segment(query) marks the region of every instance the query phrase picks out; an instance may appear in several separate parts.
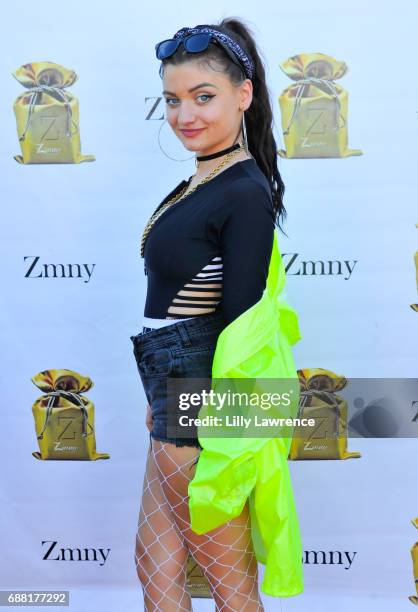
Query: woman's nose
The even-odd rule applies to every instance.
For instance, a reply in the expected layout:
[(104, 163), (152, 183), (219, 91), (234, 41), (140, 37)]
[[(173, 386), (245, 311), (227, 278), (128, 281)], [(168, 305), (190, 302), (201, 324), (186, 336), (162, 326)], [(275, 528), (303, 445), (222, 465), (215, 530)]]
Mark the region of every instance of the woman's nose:
[(179, 109), (177, 117), (177, 121), (180, 127), (185, 127), (189, 125), (194, 123), (196, 115), (193, 109), (188, 105), (183, 102)]

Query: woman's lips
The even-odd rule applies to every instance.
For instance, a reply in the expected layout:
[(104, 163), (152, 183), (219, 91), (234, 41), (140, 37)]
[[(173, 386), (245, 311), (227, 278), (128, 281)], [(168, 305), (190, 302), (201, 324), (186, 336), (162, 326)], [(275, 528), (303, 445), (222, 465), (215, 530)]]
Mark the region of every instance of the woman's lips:
[(191, 137), (195, 136), (199, 134), (203, 131), (204, 128), (200, 128), (202, 129), (186, 130), (181, 130), (182, 134), (187, 137)]

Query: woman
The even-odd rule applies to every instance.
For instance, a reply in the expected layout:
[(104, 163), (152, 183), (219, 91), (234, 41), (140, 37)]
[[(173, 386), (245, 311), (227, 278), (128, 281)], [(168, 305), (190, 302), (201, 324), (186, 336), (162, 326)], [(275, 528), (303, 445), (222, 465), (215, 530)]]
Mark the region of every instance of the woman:
[[(156, 45), (157, 58), (160, 59), (168, 121), (173, 131), (187, 149), (196, 155), (197, 171), (188, 181), (184, 180), (162, 201), (145, 228), (141, 244), (148, 284), (142, 332), (131, 337), (139, 371), (149, 403), (146, 422), (151, 433), (136, 540), (135, 558), (146, 610), (191, 610), (191, 600), (186, 588), (186, 566), (189, 550), (205, 574), (218, 610), (263, 610), (258, 588), (257, 562), (252, 543), (249, 509), (247, 502), (241, 514), (203, 535), (199, 535), (191, 529), (188, 502), (188, 487), (193, 478), (202, 447), (192, 427), (185, 433), (167, 426), (170, 421), (168, 378), (210, 378), (217, 339), (224, 329), (260, 300), (266, 286), (277, 219), (286, 213), (282, 201), (284, 187), (277, 167), (276, 146), (272, 131), (272, 114), (263, 65), (251, 34), (245, 25), (236, 19), (224, 19), (219, 25), (182, 28), (173, 37)], [(188, 416), (197, 415), (197, 409)]]

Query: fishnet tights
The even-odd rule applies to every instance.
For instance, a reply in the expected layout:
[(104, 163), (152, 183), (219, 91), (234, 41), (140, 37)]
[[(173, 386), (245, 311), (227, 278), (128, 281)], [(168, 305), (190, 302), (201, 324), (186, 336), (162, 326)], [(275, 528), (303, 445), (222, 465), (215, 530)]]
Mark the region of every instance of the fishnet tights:
[(172, 612), (192, 610), (191, 598), (186, 588), (186, 570), (189, 551), (200, 566), (209, 584), (217, 611), (228, 612), (242, 611), (254, 612), (264, 611), (258, 590), (258, 571), (256, 558), (252, 547), (250, 520), (247, 502), (240, 516), (203, 535), (197, 535), (191, 530), (188, 506), (188, 484), (194, 475), (195, 465), (200, 449), (188, 446), (177, 447), (173, 444), (152, 439), (148, 450), (136, 539), (135, 561), (144, 596), (144, 609), (148, 612), (155, 611)]

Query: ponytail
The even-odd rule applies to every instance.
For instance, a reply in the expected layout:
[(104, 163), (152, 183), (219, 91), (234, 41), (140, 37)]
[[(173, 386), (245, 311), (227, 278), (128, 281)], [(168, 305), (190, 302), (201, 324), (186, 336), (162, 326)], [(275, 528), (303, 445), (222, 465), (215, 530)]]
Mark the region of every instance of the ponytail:
[(232, 36), (248, 52), (254, 63), (254, 72), (252, 80), (253, 86), (253, 97), (251, 105), (245, 112), (245, 116), (248, 145), (251, 153), (270, 184), (276, 223), (281, 231), (279, 220), (286, 218), (287, 214), (283, 201), (285, 187), (277, 165), (277, 148), (273, 132), (273, 115), (270, 98), (270, 93), (266, 83), (265, 68), (251, 30), (241, 20), (234, 18), (224, 18), (216, 28)]

